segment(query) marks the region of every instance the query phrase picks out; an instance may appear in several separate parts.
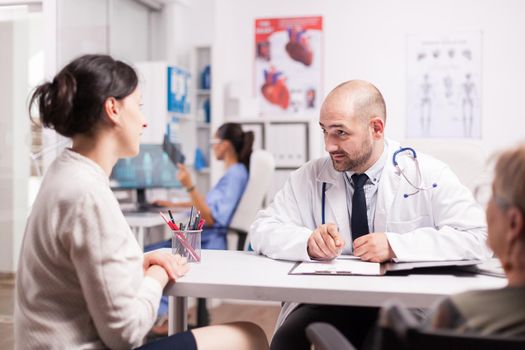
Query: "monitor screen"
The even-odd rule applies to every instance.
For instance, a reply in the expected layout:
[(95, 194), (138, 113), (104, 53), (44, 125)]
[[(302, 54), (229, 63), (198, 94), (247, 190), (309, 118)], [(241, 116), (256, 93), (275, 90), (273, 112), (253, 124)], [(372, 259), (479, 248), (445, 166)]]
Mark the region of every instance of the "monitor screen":
[(135, 158), (130, 158), (120, 159), (114, 167), (111, 174), (110, 181), (112, 189), (137, 189), (182, 187), (176, 176), (178, 170), (175, 164), (171, 161), (169, 156), (163, 149), (163, 145), (149, 144), (140, 144), (140, 152)]

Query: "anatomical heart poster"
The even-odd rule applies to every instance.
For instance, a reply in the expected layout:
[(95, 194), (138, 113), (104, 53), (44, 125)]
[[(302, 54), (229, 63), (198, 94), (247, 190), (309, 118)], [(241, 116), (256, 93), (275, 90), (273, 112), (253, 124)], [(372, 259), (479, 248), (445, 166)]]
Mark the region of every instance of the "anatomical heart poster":
[(260, 104), (260, 115), (265, 116), (295, 115), (303, 117), (317, 115), (322, 97), (321, 85), (322, 73), (322, 17), (315, 17), (275, 18), (255, 19), (255, 85), (256, 95)]

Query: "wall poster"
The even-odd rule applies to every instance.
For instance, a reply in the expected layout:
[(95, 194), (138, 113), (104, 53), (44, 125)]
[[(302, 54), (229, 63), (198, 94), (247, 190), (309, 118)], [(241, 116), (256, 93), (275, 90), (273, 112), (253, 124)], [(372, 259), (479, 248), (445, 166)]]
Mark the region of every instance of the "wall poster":
[(273, 18), (255, 19), (255, 86), (256, 96), (260, 102), (260, 114), (264, 116), (297, 115), (303, 117), (317, 115), (322, 96), (321, 90), (322, 44), (322, 17)]
[(432, 36), (424, 35), (408, 35), (407, 40), (407, 138), (481, 138), (481, 60), (482, 32), (467, 32)]

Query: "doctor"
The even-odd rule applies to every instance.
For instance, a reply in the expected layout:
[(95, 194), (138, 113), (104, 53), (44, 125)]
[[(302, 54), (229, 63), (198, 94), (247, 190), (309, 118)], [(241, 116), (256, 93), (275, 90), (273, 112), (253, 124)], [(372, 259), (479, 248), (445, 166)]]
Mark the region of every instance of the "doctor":
[[(379, 90), (369, 82), (354, 80), (338, 85), (326, 98), (321, 108), (319, 123), (324, 135), (325, 149), (331, 156), (311, 161), (292, 174), (271, 205), (259, 213), (251, 228), (251, 243), (255, 251), (271, 258), (304, 261), (333, 259), (341, 254), (352, 254), (366, 261), (381, 262), (391, 260), (399, 261), (422, 260), (483, 259), (492, 255), (485, 244), (487, 234), (483, 210), (477, 205), (468, 189), (462, 185), (447, 165), (415, 150), (417, 157), (409, 150), (393, 154), (401, 148), (399, 144), (384, 137), (386, 118), (385, 102)], [(330, 322), (359, 347), (377, 317), (377, 308), (313, 305), (285, 303), (278, 321), (279, 327), (272, 341), (272, 349), (299, 348), (310, 349), (303, 330), (309, 323), (317, 321)]]

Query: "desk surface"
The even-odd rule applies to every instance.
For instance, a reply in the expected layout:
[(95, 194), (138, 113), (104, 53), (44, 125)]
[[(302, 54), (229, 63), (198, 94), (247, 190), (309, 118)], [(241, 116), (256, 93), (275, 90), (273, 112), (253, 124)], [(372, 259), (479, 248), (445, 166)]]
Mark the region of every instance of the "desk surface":
[(394, 298), (409, 307), (429, 307), (438, 299), (444, 296), (472, 289), (500, 288), (506, 285), (506, 279), (481, 275), (474, 275), (461, 276), (437, 274), (412, 274), (405, 276), (336, 276), (287, 275), (293, 266), (294, 262), (273, 260), (251, 252), (202, 250), (202, 262), (198, 264), (192, 263), (190, 271), (175, 283), (168, 286), (165, 291), (165, 295), (184, 297), (230, 298), (252, 300), (292, 301), (296, 302), (344, 305), (381, 306), (387, 299)]

